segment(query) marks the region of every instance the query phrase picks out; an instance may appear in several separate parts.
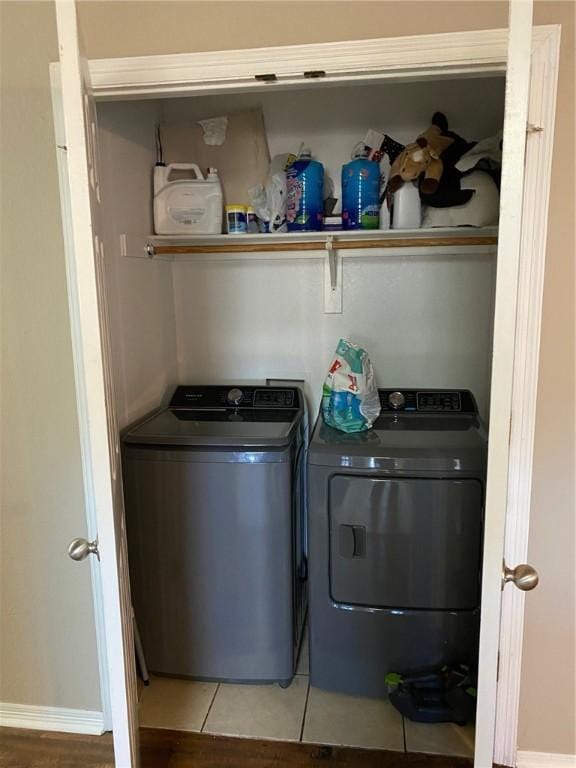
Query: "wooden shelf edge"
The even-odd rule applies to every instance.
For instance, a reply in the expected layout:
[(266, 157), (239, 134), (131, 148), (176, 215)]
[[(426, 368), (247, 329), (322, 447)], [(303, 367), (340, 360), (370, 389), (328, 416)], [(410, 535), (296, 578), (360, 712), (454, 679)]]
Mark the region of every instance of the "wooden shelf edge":
[[(156, 242), (150, 242), (154, 256), (176, 255), (244, 253), (263, 253), (309, 251), (325, 251), (329, 235), (326, 239), (309, 241), (305, 240), (273, 243), (268, 240), (261, 243), (251, 242), (241, 243), (236, 240), (228, 243), (205, 243), (201, 244), (189, 243), (163, 245)], [(332, 237), (331, 241), (333, 250), (350, 250), (400, 248), (432, 248), (441, 247), (496, 246), (499, 239), (495, 236), (479, 235), (458, 235), (451, 236), (406, 237), (363, 239), (345, 239), (339, 240), (337, 236)]]

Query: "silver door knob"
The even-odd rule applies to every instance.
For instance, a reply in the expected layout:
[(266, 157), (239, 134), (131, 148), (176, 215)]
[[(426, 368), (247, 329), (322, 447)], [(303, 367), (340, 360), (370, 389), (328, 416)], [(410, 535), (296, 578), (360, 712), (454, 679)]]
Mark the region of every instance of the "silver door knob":
[(70, 558), (76, 561), (81, 561), (91, 554), (95, 554), (100, 561), (100, 559), (97, 540), (90, 542), (84, 538), (76, 538), (69, 543), (68, 550), (68, 554)]
[(514, 569), (510, 568), (503, 561), (502, 585), (502, 589), (506, 583), (512, 582), (517, 588), (523, 591), (529, 591), (535, 588), (539, 582), (539, 575), (535, 568), (527, 564), (519, 564)]

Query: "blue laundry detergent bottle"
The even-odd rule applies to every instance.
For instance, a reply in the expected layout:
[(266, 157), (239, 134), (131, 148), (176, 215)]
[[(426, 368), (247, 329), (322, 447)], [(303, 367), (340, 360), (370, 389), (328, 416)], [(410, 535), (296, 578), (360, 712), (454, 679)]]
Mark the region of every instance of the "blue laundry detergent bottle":
[(323, 192), (324, 168), (321, 163), (312, 159), (310, 149), (303, 149), (300, 153), (299, 158), (286, 170), (287, 198), (287, 225), (288, 231), (317, 231), (323, 229)]
[(380, 170), (378, 162), (369, 160), (365, 157), (365, 150), (358, 150), (355, 154), (353, 160), (342, 167), (342, 225), (344, 230), (365, 229), (377, 229), (379, 225), (379, 204)]

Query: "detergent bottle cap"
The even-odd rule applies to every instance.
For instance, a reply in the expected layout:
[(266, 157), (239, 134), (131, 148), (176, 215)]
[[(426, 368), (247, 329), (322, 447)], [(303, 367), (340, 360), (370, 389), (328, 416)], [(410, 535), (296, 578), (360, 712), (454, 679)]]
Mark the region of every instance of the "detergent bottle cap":
[(299, 159), (311, 159), (312, 157), (312, 153), (310, 148), (308, 147), (302, 147), (299, 153)]

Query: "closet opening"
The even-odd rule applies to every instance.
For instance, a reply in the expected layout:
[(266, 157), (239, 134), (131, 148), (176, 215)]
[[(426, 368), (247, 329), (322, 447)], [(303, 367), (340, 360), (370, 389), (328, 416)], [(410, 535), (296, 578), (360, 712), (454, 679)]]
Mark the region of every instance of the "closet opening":
[[(302, 88), (281, 89), (271, 82), (249, 91), (164, 99), (98, 102), (102, 202), (105, 221), (104, 264), (111, 330), (116, 406), (122, 439), (128, 549), (135, 618), (151, 683), (141, 689), (141, 725), (265, 739), (468, 756), (474, 752), (474, 695), (479, 632), (484, 490), (493, 331), (499, 191), (505, 75), (337, 84), (309, 78)], [(172, 164), (196, 164), (205, 180), (212, 166), (220, 175), (220, 231), (197, 231), (183, 205), (174, 214), (190, 232), (165, 232), (168, 206), (158, 215), (154, 171)], [(307, 158), (307, 148), (323, 174), (320, 223), (317, 229), (281, 231), (249, 231), (248, 207), (255, 209), (257, 230), (268, 226), (262, 211), (274, 208), (274, 179)], [(365, 216), (377, 217), (377, 227), (346, 228), (342, 169), (357, 161), (359, 179), (377, 164), (377, 199)], [(401, 178), (392, 194), (393, 160), (424, 135), (431, 154), (417, 160), (416, 183)], [(343, 391), (334, 364), (357, 378), (360, 398), (341, 408), (332, 390)], [(227, 233), (227, 215), (231, 206), (243, 209), (247, 231)], [(369, 429), (350, 431), (357, 402), (356, 421), (374, 417)], [(187, 183), (189, 168), (174, 167), (174, 183)], [(284, 217), (290, 204), (305, 218), (300, 201), (285, 201)], [(288, 647), (288, 672), (280, 670)]]

